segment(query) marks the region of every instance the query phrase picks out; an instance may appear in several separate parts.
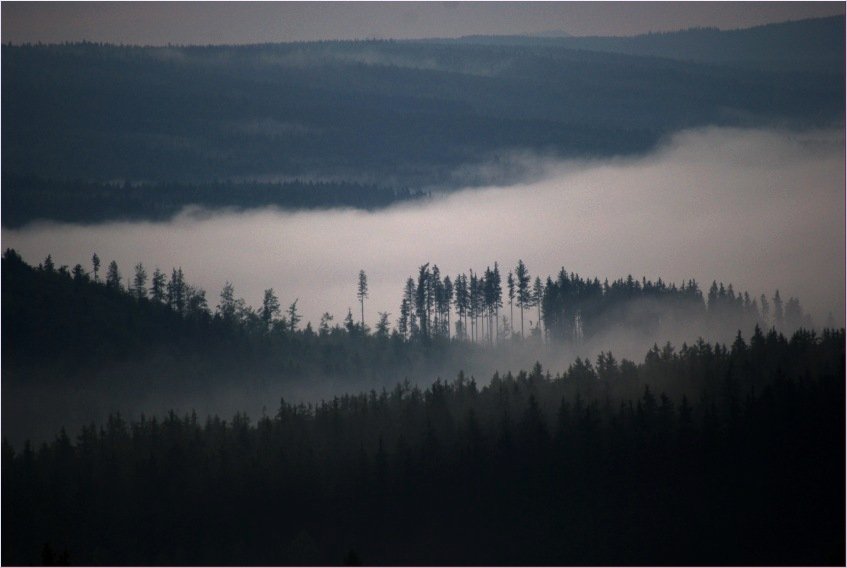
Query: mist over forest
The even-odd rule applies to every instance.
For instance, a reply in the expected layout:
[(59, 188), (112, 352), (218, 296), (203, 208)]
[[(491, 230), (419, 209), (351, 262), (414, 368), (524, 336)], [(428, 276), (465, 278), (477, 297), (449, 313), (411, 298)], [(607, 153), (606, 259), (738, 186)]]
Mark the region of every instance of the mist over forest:
[(20, 565), (433, 565), (844, 564), (844, 395), (845, 251), (844, 20), (837, 16), (727, 31), (703, 28), (630, 37), (469, 36), (455, 39), (341, 41), (235, 46), (141, 46), (83, 43), (2, 45), (2, 409), (2, 563)]

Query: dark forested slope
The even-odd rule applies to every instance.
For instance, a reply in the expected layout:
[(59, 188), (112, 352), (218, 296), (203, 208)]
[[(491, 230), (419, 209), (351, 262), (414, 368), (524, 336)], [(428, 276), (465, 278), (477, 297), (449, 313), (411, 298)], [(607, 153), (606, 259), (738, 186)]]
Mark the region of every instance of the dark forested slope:
[[(395, 322), (383, 313), (375, 328), (363, 327), (350, 312), (342, 320), (325, 313), (320, 322), (303, 322), (295, 301), (281, 302), (273, 289), (266, 290), (262, 306), (254, 309), (236, 295), (232, 283), (226, 283), (218, 296), (207, 298), (205, 290), (190, 284), (180, 268), (149, 273), (139, 263), (131, 276), (121, 272), (116, 263), (106, 263), (91, 274), (81, 267), (55, 266), (49, 256), (37, 267), (28, 266), (14, 251), (7, 251), (2, 261), (2, 361), (4, 434), (17, 445), (26, 438), (45, 439), (61, 426), (75, 427), (119, 409), (128, 414), (160, 412), (168, 408), (228, 414), (240, 409), (254, 414), (280, 393), (296, 393), (299, 401), (356, 389), (378, 388), (405, 380), (421, 385), (463, 369), (470, 375), (485, 376), (497, 370), (519, 369), (541, 360), (547, 365), (567, 365), (577, 357), (597, 358), (598, 369), (607, 364), (603, 351), (613, 344), (623, 356), (635, 356), (655, 342), (694, 340), (699, 336), (729, 342), (738, 329), (750, 334), (756, 326), (789, 334), (812, 325), (796, 298), (754, 297), (714, 283), (705, 294), (691, 279), (681, 286), (631, 277), (603, 283), (561, 270), (555, 279), (536, 277), (534, 285), (521, 261), (514, 287), (508, 285), (513, 275), (495, 266), (476, 273), (440, 276), (437, 265), (424, 264), (405, 284), (396, 283), (402, 298)], [(523, 327), (518, 321), (523, 310), (535, 324)]]
[[(824, 125), (843, 120), (843, 65), (831, 60), (829, 46), (843, 42), (843, 28), (828, 22), (799, 51), (822, 65), (794, 68), (741, 68), (707, 57), (709, 64), (652, 57), (674, 51), (676, 43), (655, 53), (622, 54), (588, 51), (596, 46), (533, 41), (525, 45), (380, 41), (197, 47), (140, 47), (86, 44), (7, 46), (2, 48), (3, 194), (25, 210), (2, 223), (30, 220), (45, 199), (28, 193), (26, 179), (95, 181), (208, 182), (216, 180), (349, 180), (389, 189), (393, 199), (409, 196), (392, 188), (452, 187), (477, 181), (455, 176), (459, 167), (501, 157), (517, 150), (556, 156), (610, 156), (647, 151), (664, 136), (680, 129), (708, 125), (758, 125), (767, 124)], [(753, 29), (707, 37), (710, 50), (736, 54), (733, 37), (755, 45)], [(183, 186), (177, 202), (192, 199), (200, 204), (218, 205), (215, 192)], [(127, 192), (124, 216), (148, 215)], [(326, 206), (339, 203), (316, 187), (310, 203)], [(84, 184), (55, 185), (52, 192), (85, 193)], [(232, 188), (232, 206), (256, 202)], [(281, 200), (267, 191), (257, 203), (272, 204)], [(101, 216), (111, 216), (112, 204), (104, 204)], [(785, 50), (773, 50), (775, 59), (788, 58)], [(793, 31), (794, 46), (803, 36)]]
[[(704, 297), (692, 280), (683, 287), (629, 278), (603, 285), (564, 271), (539, 288), (540, 307), (529, 304), (529, 275), (519, 260), (515, 298), (546, 313), (545, 333), (501, 335), (490, 327), (497, 304), (497, 267), (472, 276), (465, 296), (465, 275), (456, 276), (455, 334), (445, 335), (444, 289), (435, 267), (425, 263), (405, 288), (413, 299), (405, 324), (391, 331), (385, 318), (373, 332), (348, 317), (342, 327), (323, 320), (317, 331), (300, 326), (294, 303), (283, 317), (271, 289), (260, 311), (244, 304), (227, 284), (213, 313), (202, 290), (188, 284), (179, 268), (168, 279), (157, 270), (148, 289), (140, 265), (128, 285), (114, 262), (90, 275), (81, 267), (56, 267), (49, 257), (33, 268), (10, 249), (2, 259), (3, 501), (3, 564), (341, 564), (741, 564), (844, 564), (844, 331), (797, 331), (788, 338), (775, 329), (737, 336), (731, 344), (704, 342), (651, 348), (640, 364), (602, 351), (595, 359), (577, 358), (554, 375), (537, 364), (528, 372), (494, 374), (485, 385), (461, 371), (453, 382), (436, 381), (423, 389), (396, 372), (444, 368), (543, 342), (552, 353), (613, 325), (646, 334), (658, 313), (692, 317), (695, 324), (771, 321), (755, 303), (715, 284)], [(210, 412), (190, 412), (222, 384), (231, 402), (268, 377), (344, 378), (331, 395), (291, 404), (263, 389), (263, 411), (224, 420)], [(24, 441), (28, 420), (50, 429), (47, 443)], [(110, 412), (129, 398), (147, 404), (130, 418)], [(650, 305), (637, 322), (618, 319), (623, 305)], [(186, 412), (163, 412), (181, 391), (191, 403)], [(368, 393), (354, 393), (362, 376), (382, 379)], [(776, 321), (803, 315), (794, 300), (794, 316), (775, 302)], [(66, 413), (80, 400), (88, 414)]]
[[(774, 332), (765, 337), (757, 331), (748, 343), (740, 335), (730, 348), (701, 344), (679, 350), (651, 351), (640, 365), (609, 358), (597, 372), (580, 360), (556, 377), (537, 366), (530, 372), (497, 376), (484, 388), (464, 376), (423, 390), (402, 385), (377, 393), (339, 396), (316, 405), (280, 404), (274, 416), (262, 416), (255, 424), (241, 413), (229, 421), (192, 414), (129, 422), (117, 415), (74, 434), (63, 431), (41, 448), (3, 446), (3, 563), (44, 564), (57, 559), (82, 564), (181, 564), (572, 565), (844, 565), (844, 333), (796, 333), (790, 341)], [(663, 385), (682, 389), (686, 396), (666, 396)]]

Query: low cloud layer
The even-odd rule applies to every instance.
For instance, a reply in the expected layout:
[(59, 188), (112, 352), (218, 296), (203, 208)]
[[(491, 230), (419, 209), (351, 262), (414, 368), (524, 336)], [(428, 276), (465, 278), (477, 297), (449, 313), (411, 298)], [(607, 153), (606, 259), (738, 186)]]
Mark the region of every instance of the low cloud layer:
[(365, 305), (366, 321), (374, 326), (378, 311), (390, 311), (395, 322), (404, 281), (424, 262), (437, 262), (443, 275), (483, 269), (497, 260), (506, 271), (522, 257), (533, 276), (555, 274), (562, 266), (583, 276), (618, 278), (630, 274), (676, 282), (695, 277), (705, 290), (714, 278), (756, 296), (779, 289), (784, 299), (796, 295), (820, 325), (831, 311), (836, 323), (844, 325), (845, 239), (844, 204), (844, 137), (841, 131), (788, 132), (714, 128), (680, 133), (653, 155), (640, 159), (583, 163), (535, 161), (531, 183), (462, 191), (423, 203), (407, 204), (376, 212), (344, 210), (292, 213), (269, 209), (239, 213), (202, 213), (187, 211), (168, 223), (112, 223), (93, 226), (41, 223), (18, 230), (2, 230), (3, 246), (16, 248), (28, 262), (37, 263), (51, 252), (57, 264), (89, 266), (94, 251), (106, 262), (116, 259), (125, 277), (131, 277), (133, 264), (143, 262), (148, 270), (181, 266), (190, 282), (205, 288), (212, 308), (226, 279), (234, 283), (237, 294), (258, 307), (264, 288), (274, 287), (285, 306), (298, 297), (301, 313), (316, 326), (323, 311), (331, 312), (340, 323), (350, 307), (358, 315), (355, 292), (358, 270), (365, 269), (370, 280), (370, 296)]

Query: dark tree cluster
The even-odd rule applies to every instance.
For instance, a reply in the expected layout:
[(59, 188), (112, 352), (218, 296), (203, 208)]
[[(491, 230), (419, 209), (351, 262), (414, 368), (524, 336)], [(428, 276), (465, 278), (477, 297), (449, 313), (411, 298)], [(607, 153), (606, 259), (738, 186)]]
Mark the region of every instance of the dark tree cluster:
[[(505, 294), (498, 262), (482, 271), (443, 277), (437, 265), (423, 264), (416, 278), (407, 279), (395, 329), (389, 325), (389, 313), (381, 313), (374, 329), (365, 324), (365, 300), (368, 296), (367, 274), (360, 270), (355, 295), (362, 307), (358, 322), (350, 310), (342, 323), (334, 323), (334, 315), (325, 312), (316, 330), (309, 321), (302, 327), (297, 298), (283, 306), (274, 288), (265, 289), (261, 306), (255, 309), (237, 296), (234, 285), (227, 280), (213, 308), (203, 289), (188, 283), (181, 267), (171, 269), (169, 274), (156, 267), (150, 275), (141, 262), (135, 265), (132, 276), (123, 274), (116, 261), (110, 261), (102, 275), (101, 259), (94, 253), (91, 273), (79, 265), (57, 267), (49, 255), (36, 269), (26, 264), (17, 253), (8, 249), (3, 258), (3, 369), (13, 381), (34, 374), (49, 377), (85, 376), (100, 367), (115, 374), (133, 374), (143, 360), (152, 372), (156, 364), (181, 369), (186, 362), (197, 367), (190, 374), (239, 374), (245, 370), (284, 376), (366, 376), (374, 378), (454, 356), (468, 355), (476, 348), (508, 342), (519, 347), (527, 314), (529, 334), (537, 342), (543, 338), (552, 349), (566, 342), (579, 346), (583, 340), (614, 328), (653, 332), (663, 321), (672, 320), (705, 330), (773, 328), (782, 332), (812, 326), (795, 297), (783, 305), (778, 291), (769, 303), (763, 294), (758, 301), (714, 283), (706, 300), (693, 280), (679, 286), (630, 278), (604, 284), (561, 270), (557, 280), (534, 278), (522, 260), (506, 278)], [(510, 316), (501, 315), (506, 299)]]
[[(217, 301), (208, 299), (204, 289), (189, 284), (181, 267), (165, 272), (156, 267), (150, 275), (142, 264), (135, 265), (132, 276), (125, 276), (115, 261), (109, 262), (104, 275), (100, 258), (94, 253), (90, 272), (80, 266), (56, 266), (50, 255), (36, 267), (29, 266), (14, 250), (7, 250), (2, 259), (2, 338), (4, 382), (28, 383), (77, 381), (90, 382), (96, 377), (107, 377), (112, 384), (136, 381), (161, 388), (196, 382), (207, 386), (221, 379), (244, 385), (246, 376), (271, 376), (277, 379), (332, 376), (336, 378), (379, 379), (426, 367), (467, 348), (443, 343), (430, 345), (410, 344), (388, 328), (388, 314), (381, 314), (380, 322), (373, 331), (349, 313), (343, 322), (334, 323), (332, 314), (324, 314), (316, 330), (309, 321), (304, 327), (296, 298), (283, 305), (273, 287), (265, 290), (261, 307), (255, 309), (237, 295), (233, 283), (225, 282)], [(359, 287), (363, 310), (366, 289)]]
[(595, 364), (581, 359), (555, 377), (537, 365), (531, 371), (492, 377), (485, 387), (461, 373), (453, 382), (437, 381), (425, 390), (402, 383), (392, 389), (344, 396), (305, 405), (281, 402), (275, 414), (252, 421), (241, 413), (228, 420), (176, 415), (128, 421), (116, 414), (73, 435), (62, 430), (51, 443), (14, 449), (3, 442), (3, 564), (38, 564), (54, 560), (82, 564), (250, 564), (527, 565), (688, 565), (843, 565), (845, 557), (844, 331), (798, 332), (788, 339), (774, 330), (765, 335), (757, 330), (747, 342), (739, 335), (731, 346), (701, 342), (692, 346), (655, 348), (638, 364), (602, 352)]
[[(503, 279), (497, 262), (480, 274), (473, 271), (442, 279), (437, 265), (424, 264), (419, 269), (417, 281), (411, 277), (406, 281), (397, 324), (398, 333), (405, 339), (453, 338), (487, 344), (525, 337), (525, 321), (528, 317), (531, 337), (557, 343), (580, 343), (605, 331), (618, 327), (655, 332), (661, 325), (674, 323), (698, 326), (704, 331), (727, 329), (751, 329), (755, 326), (785, 330), (812, 327), (812, 319), (803, 310), (798, 299), (792, 296), (784, 306), (778, 289), (770, 302), (763, 293), (758, 300), (746, 292), (736, 293), (731, 285), (713, 282), (705, 298), (697, 282), (692, 279), (679, 284), (666, 283), (660, 278), (654, 282), (643, 277), (639, 282), (630, 275), (612, 282), (583, 278), (562, 268), (554, 281), (549, 275), (544, 284), (538, 275), (533, 280), (526, 264), (521, 259), (506, 277), (505, 299), (509, 307), (509, 318), (499, 315), (504, 305)], [(450, 329), (451, 308), (454, 315), (454, 333)], [(515, 324), (515, 309), (519, 318)]]
[(309, 321), (302, 327), (297, 298), (283, 304), (273, 287), (265, 290), (261, 307), (255, 309), (237, 296), (234, 285), (226, 281), (217, 301), (207, 299), (205, 290), (188, 283), (181, 268), (148, 270), (139, 262), (129, 276), (112, 260), (103, 271), (100, 258), (94, 253), (90, 273), (80, 265), (56, 267), (50, 255), (34, 269), (9, 249), (2, 260), (3, 328), (3, 370), (7, 381), (62, 380), (72, 377), (110, 376), (154, 381), (166, 373), (175, 385), (188, 376), (214, 378), (264, 374), (283, 379), (321, 376), (366, 378), (383, 385), (388, 377), (402, 378), (412, 372), (442, 372), (439, 361), (465, 360), (475, 352), (491, 345), (521, 345), (522, 315), (528, 315), (528, 335), (537, 343), (543, 338), (552, 350), (566, 342), (577, 346), (594, 335), (615, 328), (654, 332), (659, 324), (672, 318), (695, 329), (771, 329), (790, 331), (811, 325), (794, 297), (783, 306), (778, 291), (770, 303), (763, 295), (758, 302), (715, 283), (705, 300), (694, 280), (678, 286), (630, 278), (602, 284), (560, 270), (557, 280), (534, 278), (521, 260), (507, 276), (505, 290), (498, 262), (481, 272), (442, 277), (437, 265), (424, 264), (406, 283), (395, 329), (390, 328), (388, 313), (381, 313), (374, 329), (365, 324), (365, 301), (368, 296), (367, 274), (360, 272), (355, 293), (362, 307), (359, 319), (349, 310), (342, 323), (326, 312), (315, 330)]

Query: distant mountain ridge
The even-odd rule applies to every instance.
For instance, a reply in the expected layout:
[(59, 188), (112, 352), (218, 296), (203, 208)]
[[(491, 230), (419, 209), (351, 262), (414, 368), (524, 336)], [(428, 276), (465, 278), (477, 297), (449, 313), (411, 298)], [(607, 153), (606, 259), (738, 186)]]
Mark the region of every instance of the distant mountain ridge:
[(845, 17), (829, 17), (790, 21), (732, 30), (722, 30), (712, 27), (697, 27), (678, 31), (651, 33), (634, 36), (590, 36), (548, 37), (537, 35), (467, 36), (452, 40), (439, 40), (435, 41), (496, 45), (553, 45), (564, 48), (642, 56), (662, 57), (670, 59), (784, 70), (830, 71), (844, 68), (845, 42)]

